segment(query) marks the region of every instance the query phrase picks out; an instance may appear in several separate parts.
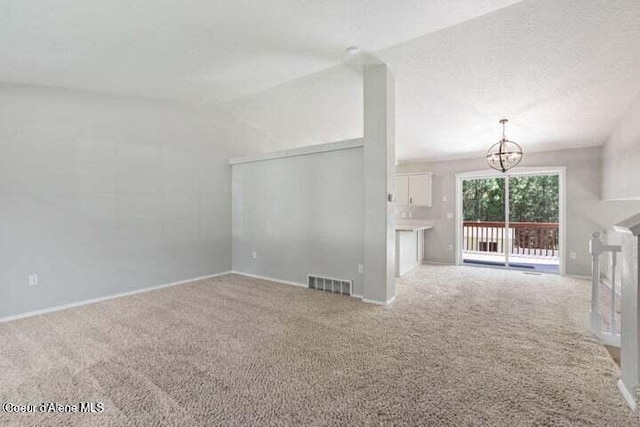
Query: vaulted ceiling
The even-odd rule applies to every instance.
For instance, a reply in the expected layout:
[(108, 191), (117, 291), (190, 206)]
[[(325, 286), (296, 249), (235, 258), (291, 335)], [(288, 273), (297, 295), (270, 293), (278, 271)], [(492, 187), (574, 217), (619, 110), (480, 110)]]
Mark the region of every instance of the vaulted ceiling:
[(499, 11), (379, 52), (379, 57), (390, 65), (398, 77), (397, 127), (399, 144), (397, 148), (398, 159), (464, 157), (473, 152), (487, 149), (490, 143), (499, 141), (501, 131), (498, 121), (503, 117), (512, 119), (507, 128), (508, 135), (529, 150), (538, 151), (599, 145), (603, 144), (640, 89), (640, 2), (632, 0), (529, 0)]
[[(397, 79), (397, 158), (401, 161), (462, 158), (480, 155), (501, 136), (500, 119), (506, 117), (510, 119), (506, 135), (521, 143), (526, 151), (543, 151), (601, 145), (612, 132), (620, 118), (640, 89), (640, 4), (634, 0), (591, 1), (575, 0), (528, 0), (483, 16), (374, 52), (375, 56), (389, 65)], [(362, 136), (362, 81), (350, 66), (340, 66), (225, 104), (229, 111), (284, 146), (300, 145)]]
[(629, 0), (337, 0), (210, 1), (124, 0), (71, 2), (62, 0), (23, 1), (0, 0), (0, 81), (95, 91), (104, 93), (217, 104), (275, 142), (254, 147), (257, 152), (356, 137), (362, 135), (362, 81), (353, 62), (343, 51), (348, 45), (361, 45), (368, 53), (389, 64), (397, 79), (397, 153), (400, 160), (464, 157), (480, 152), (499, 137), (498, 120), (505, 115), (511, 119), (508, 135), (532, 151), (602, 144), (640, 88), (640, 2)]
[(333, 66), (343, 61), (345, 48), (356, 43), (374, 52), (398, 43), (490, 12), (516, 2), (512, 0), (273, 0), (266, 1), (246, 0), (89, 0), (79, 1), (57, 0), (0, 0), (0, 80), (150, 97), (220, 102), (256, 92)]

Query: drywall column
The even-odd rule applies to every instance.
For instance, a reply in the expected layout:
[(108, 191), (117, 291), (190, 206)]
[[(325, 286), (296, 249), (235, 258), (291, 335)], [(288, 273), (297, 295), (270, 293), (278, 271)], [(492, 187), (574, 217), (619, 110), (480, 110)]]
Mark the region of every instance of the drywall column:
[(389, 201), (392, 190), (393, 176), (395, 168), (395, 80), (385, 64), (380, 65), (368, 65), (364, 67), (364, 240), (364, 289), (363, 296), (365, 301), (386, 304), (395, 297), (395, 242), (394, 203)]
[(640, 288), (639, 259), (640, 233), (640, 213), (615, 225), (615, 229), (622, 234), (622, 287), (621, 302), (622, 306), (621, 333), (621, 378), (619, 382), (620, 389), (633, 410), (637, 407), (637, 403), (640, 380)]

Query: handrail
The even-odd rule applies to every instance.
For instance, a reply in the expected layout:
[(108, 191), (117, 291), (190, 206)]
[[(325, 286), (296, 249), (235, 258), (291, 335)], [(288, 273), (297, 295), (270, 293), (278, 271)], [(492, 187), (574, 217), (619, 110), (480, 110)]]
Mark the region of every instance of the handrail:
[[(592, 256), (592, 295), (590, 321), (591, 319), (591, 329), (593, 333), (610, 344), (619, 345), (620, 338), (616, 326), (616, 280), (617, 254), (622, 251), (622, 247), (618, 245), (605, 245), (601, 240), (601, 233), (595, 230), (590, 241), (590, 253)], [(600, 256), (605, 253), (611, 253), (611, 278), (610, 323), (610, 327), (608, 333), (603, 331), (602, 315), (600, 301), (601, 296), (600, 292), (601, 284)]]
[[(558, 228), (560, 223), (527, 222), (509, 222), (510, 228)], [(495, 221), (463, 221), (463, 226), (480, 226), (500, 228), (504, 228), (506, 224), (505, 222)]]

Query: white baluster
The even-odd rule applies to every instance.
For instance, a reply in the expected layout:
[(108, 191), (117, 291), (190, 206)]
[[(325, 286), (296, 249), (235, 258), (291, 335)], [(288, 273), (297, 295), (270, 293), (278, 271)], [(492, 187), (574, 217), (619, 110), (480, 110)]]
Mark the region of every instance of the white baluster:
[(612, 336), (617, 336), (617, 329), (615, 320), (616, 314), (616, 308), (615, 304), (616, 298), (615, 294), (616, 292), (616, 272), (617, 256), (617, 252), (613, 251), (611, 254), (611, 299), (610, 328), (610, 332)]
[(592, 290), (591, 313), (591, 331), (598, 336), (601, 336), (602, 328), (602, 324), (600, 306), (600, 265), (599, 258), (603, 249), (603, 244), (600, 239), (601, 233), (595, 230), (592, 234), (592, 238), (590, 241), (590, 252), (592, 256)]

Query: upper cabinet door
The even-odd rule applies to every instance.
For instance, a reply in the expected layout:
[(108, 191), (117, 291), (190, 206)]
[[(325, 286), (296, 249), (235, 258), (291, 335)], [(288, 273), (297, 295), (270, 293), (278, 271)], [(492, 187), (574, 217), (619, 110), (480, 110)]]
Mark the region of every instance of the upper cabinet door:
[(430, 207), (432, 203), (431, 192), (431, 174), (421, 174), (419, 175), (409, 175), (409, 204), (417, 206), (426, 206)]
[(409, 181), (408, 176), (394, 176), (394, 182), (396, 201), (396, 205), (409, 205)]

